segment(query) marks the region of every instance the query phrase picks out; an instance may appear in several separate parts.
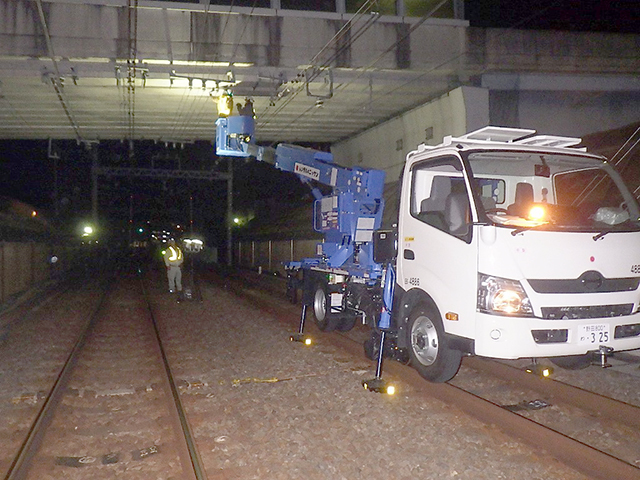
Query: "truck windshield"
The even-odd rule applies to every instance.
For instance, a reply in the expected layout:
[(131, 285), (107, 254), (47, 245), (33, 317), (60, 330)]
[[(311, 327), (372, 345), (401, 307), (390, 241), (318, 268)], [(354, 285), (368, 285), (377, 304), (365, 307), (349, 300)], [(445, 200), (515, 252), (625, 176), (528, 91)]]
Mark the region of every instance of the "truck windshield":
[(637, 230), (640, 226), (640, 213), (637, 202), (620, 177), (609, 164), (591, 156), (509, 151), (477, 151), (466, 154), (470, 166), (480, 218), (484, 217), (491, 223), (523, 230), (531, 228), (553, 230), (574, 230), (600, 232)]

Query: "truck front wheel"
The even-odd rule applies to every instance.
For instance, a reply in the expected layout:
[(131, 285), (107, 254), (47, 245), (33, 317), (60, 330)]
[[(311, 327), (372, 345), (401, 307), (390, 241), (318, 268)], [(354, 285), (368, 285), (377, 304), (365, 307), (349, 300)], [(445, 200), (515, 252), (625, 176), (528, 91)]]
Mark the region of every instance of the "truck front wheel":
[(462, 355), (460, 351), (449, 347), (440, 316), (430, 308), (423, 304), (418, 304), (410, 313), (407, 328), (410, 360), (410, 364), (414, 367), (423, 378), (435, 383), (446, 382), (455, 376), (460, 366)]

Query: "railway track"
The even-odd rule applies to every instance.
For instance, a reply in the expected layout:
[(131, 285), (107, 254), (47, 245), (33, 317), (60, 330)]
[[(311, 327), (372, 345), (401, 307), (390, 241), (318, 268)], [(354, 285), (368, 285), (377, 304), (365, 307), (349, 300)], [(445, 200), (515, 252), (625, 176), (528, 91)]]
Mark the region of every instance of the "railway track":
[[(75, 330), (76, 340), (58, 373), (49, 376), (51, 387), (38, 392), (32, 399), (32, 407), (38, 411), (25, 429), (25, 417), (20, 425), (7, 429), (5, 435), (24, 438), (3, 475), (6, 480), (56, 478), (111, 478), (115, 475), (141, 479), (156, 478), (206, 479), (161, 339), (162, 326), (158, 324), (141, 280), (129, 278), (119, 282), (114, 290), (103, 290), (96, 300), (85, 304), (85, 324)], [(8, 464), (8, 452), (2, 451), (4, 464)], [(14, 412), (2, 412), (11, 416)]]
[[(376, 431), (380, 435), (397, 422), (413, 422), (412, 418), (393, 418), (393, 408), (430, 409), (435, 397), (443, 402), (464, 430), (471, 423), (463, 412), (484, 422), (488, 445), (506, 441), (495, 427), (531, 446), (537, 457), (554, 457), (582, 475), (553, 463), (553, 473), (566, 470), (571, 474), (559, 478), (639, 478), (630, 442), (624, 445), (630, 452), (628, 459), (615, 459), (596, 446), (585, 445), (532, 418), (552, 411), (568, 418), (574, 406), (565, 406), (561, 394), (514, 383), (491, 367), (487, 373), (469, 361), (464, 364), (463, 385), (434, 385), (424, 381), (411, 369), (389, 360), (385, 364), (385, 376), (397, 383), (402, 398), (388, 399), (369, 394), (352, 385), (354, 370), (343, 371), (347, 365), (359, 371), (370, 364), (372, 377), (375, 366), (363, 357), (361, 341), (365, 329), (355, 329), (346, 335), (315, 333), (321, 345), (312, 352), (293, 346), (284, 338), (278, 341), (286, 351), (270, 358), (271, 342), (285, 330), (296, 331), (300, 308), (286, 302), (278, 280), (265, 289), (271, 277), (226, 278), (227, 294), (206, 286), (206, 303), (193, 302), (178, 306), (157, 286), (150, 307), (137, 279), (125, 279), (98, 309), (99, 291), (76, 303), (60, 302), (60, 313), (49, 304), (53, 316), (83, 309), (83, 321), (73, 320), (67, 336), (77, 335), (95, 310), (95, 322), (51, 414), (37, 429), (48, 427), (31, 453), (25, 454), (27, 469), (4, 478), (184, 478), (206, 478), (195, 444), (201, 450), (210, 478), (243, 478), (299, 478), (304, 469), (325, 469), (307, 478), (329, 478), (333, 467), (351, 473), (344, 478), (359, 478), (357, 472), (368, 472), (370, 479), (386, 471), (381, 465), (357, 463), (368, 454), (350, 439), (351, 429), (361, 429), (366, 409), (354, 410), (355, 405), (390, 409), (383, 419), (378, 411)], [(346, 422), (353, 413), (356, 422), (339, 436), (328, 438), (323, 463), (285, 463), (304, 447), (316, 452), (326, 444), (320, 439), (302, 438), (303, 426), (318, 416), (343, 414)], [(270, 326), (250, 315), (251, 308), (233, 304), (228, 293), (234, 292), (277, 319), (282, 324)], [(331, 405), (314, 400), (338, 373), (345, 395)], [(551, 408), (514, 413), (507, 407), (520, 397), (530, 399), (543, 398), (553, 404)], [(43, 390), (1, 412), (6, 419), (21, 408), (40, 408), (47, 394)], [(251, 350), (241, 353), (242, 337), (260, 325), (268, 328), (255, 336)], [(465, 438), (461, 453), (472, 459), (477, 452), (468, 438), (456, 430), (456, 438)], [(181, 395), (199, 437), (194, 439), (180, 403)], [(0, 431), (7, 438), (25, 433), (17, 427)], [(326, 350), (346, 352), (327, 364)], [(338, 447), (354, 450), (354, 457), (341, 457)], [(246, 322), (228, 324), (237, 315), (249, 315)], [(157, 344), (157, 335), (166, 340), (167, 353)], [(426, 449), (433, 439), (415, 437)], [(428, 458), (418, 456), (403, 462), (429, 462)], [(609, 421), (598, 407), (600, 427)], [(207, 316), (213, 305), (223, 306), (219, 313)], [(324, 433), (330, 436), (340, 425), (334, 423)], [(174, 380), (169, 363), (173, 364), (180, 379)], [(583, 420), (595, 416), (580, 409)], [(629, 432), (640, 430), (630, 423), (626, 427)], [(226, 336), (221, 344), (214, 340), (219, 336)], [(624, 415), (638, 416), (633, 409)], [(350, 412), (340, 412), (347, 405)], [(269, 462), (276, 457), (278, 465)], [(411, 468), (402, 463), (405, 472)]]
[[(601, 479), (640, 479), (640, 407), (602, 395), (549, 379), (541, 379), (516, 368), (494, 361), (471, 357), (464, 360), (463, 367), (467, 375), (460, 375), (447, 384), (431, 384), (422, 379), (413, 369), (389, 360), (385, 361), (384, 372), (405, 388), (424, 396), (440, 400), (487, 424), (493, 426), (533, 448), (537, 452), (542, 452), (590, 478)], [(238, 295), (251, 300), (255, 305), (285, 321), (294, 332), (299, 320), (299, 307), (287, 304), (284, 300), (284, 288), (278, 294), (276, 290), (282, 283), (272, 278), (252, 275), (226, 275), (225, 285)], [(319, 332), (311, 322), (307, 322), (306, 331), (321, 337), (322, 341), (336, 345), (355, 356), (362, 356), (362, 332), (353, 331), (343, 334), (336, 332), (329, 334)], [(529, 399), (514, 403), (512, 398)]]

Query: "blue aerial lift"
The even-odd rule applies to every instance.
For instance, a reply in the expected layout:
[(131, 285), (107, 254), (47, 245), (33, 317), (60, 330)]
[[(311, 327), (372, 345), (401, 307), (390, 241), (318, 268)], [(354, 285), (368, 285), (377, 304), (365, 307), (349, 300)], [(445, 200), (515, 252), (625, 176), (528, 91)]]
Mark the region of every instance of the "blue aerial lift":
[[(376, 329), (379, 344), (371, 339), (365, 346), (365, 351), (370, 358), (377, 359), (376, 379), (362, 383), (370, 391), (387, 392), (387, 385), (381, 380), (382, 354), (386, 331), (390, 328), (395, 273), (391, 261), (395, 251), (395, 237), (392, 232), (380, 230), (384, 208), (383, 195), (385, 172), (381, 170), (343, 167), (334, 163), (332, 154), (289, 144), (280, 144), (275, 148), (255, 145), (255, 120), (253, 114), (220, 116), (216, 122), (216, 153), (221, 156), (255, 158), (273, 165), (278, 169), (296, 174), (302, 182), (309, 184), (315, 197), (313, 219), (314, 229), (323, 234), (325, 240), (317, 245), (316, 256), (288, 263), (286, 267), (288, 274), (288, 292), (302, 291), (302, 311), (298, 333), (290, 340), (308, 342), (303, 333), (307, 308), (312, 307), (317, 326), (324, 331), (349, 331), (359, 319)], [(323, 195), (313, 182), (331, 187), (331, 193)]]

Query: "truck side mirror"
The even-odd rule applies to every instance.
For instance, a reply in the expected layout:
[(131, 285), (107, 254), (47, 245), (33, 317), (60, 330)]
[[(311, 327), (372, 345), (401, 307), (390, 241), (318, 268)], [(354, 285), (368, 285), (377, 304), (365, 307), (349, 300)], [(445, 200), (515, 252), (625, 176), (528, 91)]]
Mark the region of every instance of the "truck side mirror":
[(381, 264), (385, 264), (394, 260), (397, 255), (397, 231), (393, 230), (375, 230), (373, 240), (374, 258), (374, 262)]

